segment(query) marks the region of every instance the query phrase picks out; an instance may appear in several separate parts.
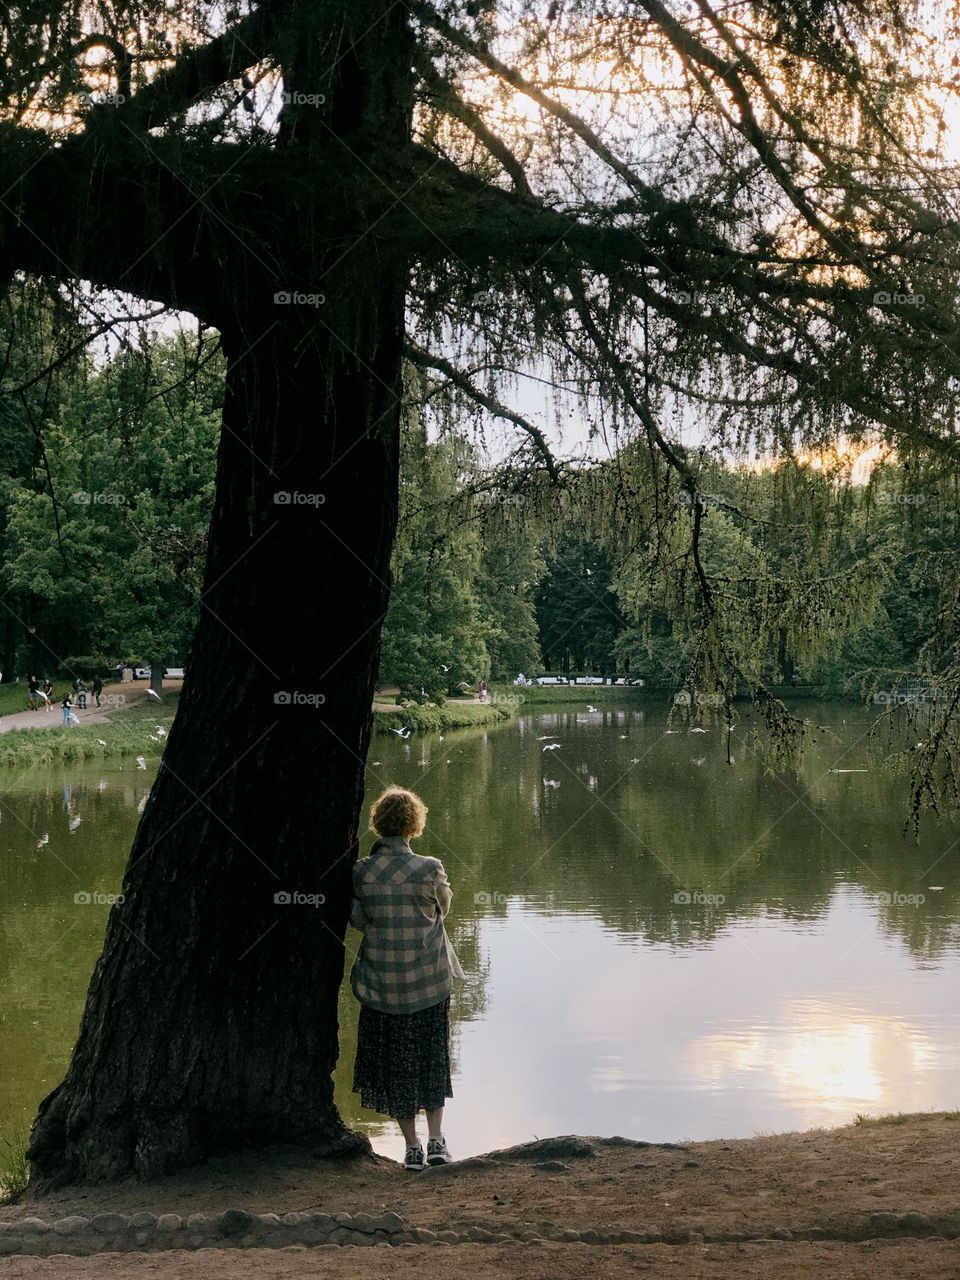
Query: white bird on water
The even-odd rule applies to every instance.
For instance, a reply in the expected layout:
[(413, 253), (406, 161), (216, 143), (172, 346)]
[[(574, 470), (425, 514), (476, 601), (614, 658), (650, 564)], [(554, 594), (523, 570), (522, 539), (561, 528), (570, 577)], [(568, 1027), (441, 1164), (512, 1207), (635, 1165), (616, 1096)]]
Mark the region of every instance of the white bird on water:
[(72, 833), (78, 828), (81, 822), (81, 816), (75, 816), (68, 819), (68, 830)]
[(137, 766), (139, 770), (146, 770), (146, 759), (142, 756), (138, 756), (136, 759)]
[(44, 847), (49, 841), (49, 833), (45, 833), (37, 840), (37, 849)]
[(155, 690), (151, 688), (147, 688), (146, 692), (148, 696), (152, 697), (154, 699), (159, 702), (162, 701), (161, 697)]
[(598, 711), (597, 707), (588, 704), (587, 708), (586, 708), (589, 713), (594, 713)]
[(392, 728), (389, 730), (404, 739), (409, 737), (411, 733), (411, 729), (408, 726), (400, 729)]
[(544, 778), (542, 781), (544, 787), (555, 789), (559, 788), (561, 784), (559, 780), (553, 780)]
[(558, 743), (548, 743), (542, 747), (542, 751), (545, 752), (560, 749), (562, 744)]
[(709, 731), (699, 726), (695, 726), (689, 732), (694, 733), (703, 734)]

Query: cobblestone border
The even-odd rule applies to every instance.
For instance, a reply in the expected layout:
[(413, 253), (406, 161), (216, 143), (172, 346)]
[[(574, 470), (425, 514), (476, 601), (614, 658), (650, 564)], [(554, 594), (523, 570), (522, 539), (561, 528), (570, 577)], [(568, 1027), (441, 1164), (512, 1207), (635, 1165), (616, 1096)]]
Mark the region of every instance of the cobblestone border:
[(715, 1232), (686, 1228), (662, 1231), (655, 1227), (642, 1231), (603, 1226), (579, 1231), (544, 1222), (536, 1226), (525, 1224), (508, 1231), (476, 1225), (460, 1231), (448, 1230), (433, 1231), (412, 1226), (395, 1213), (365, 1214), (302, 1212), (257, 1215), (232, 1207), (215, 1216), (138, 1213), (131, 1216), (107, 1212), (88, 1217), (76, 1215), (49, 1222), (33, 1217), (0, 1224), (0, 1256), (85, 1255), (104, 1252), (191, 1250), (206, 1248), (255, 1248), (435, 1245), (529, 1243), (632, 1244), (765, 1243), (796, 1240), (853, 1241), (907, 1236), (940, 1240), (960, 1238), (960, 1213), (930, 1217), (917, 1211), (872, 1213), (860, 1223), (810, 1228), (794, 1231), (778, 1226), (759, 1232)]

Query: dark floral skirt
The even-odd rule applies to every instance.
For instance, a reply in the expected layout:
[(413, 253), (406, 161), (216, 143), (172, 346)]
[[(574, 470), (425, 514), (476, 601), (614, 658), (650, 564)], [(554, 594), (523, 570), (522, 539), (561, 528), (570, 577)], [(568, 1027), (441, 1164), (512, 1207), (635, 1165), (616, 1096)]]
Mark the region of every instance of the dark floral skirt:
[(450, 1001), (449, 996), (441, 1002), (411, 1014), (389, 1014), (361, 1005), (353, 1091), (359, 1093), (364, 1107), (392, 1117), (406, 1118), (414, 1116), (422, 1109), (433, 1110), (443, 1106), (446, 1099), (453, 1096), (450, 1069), (448, 1020)]

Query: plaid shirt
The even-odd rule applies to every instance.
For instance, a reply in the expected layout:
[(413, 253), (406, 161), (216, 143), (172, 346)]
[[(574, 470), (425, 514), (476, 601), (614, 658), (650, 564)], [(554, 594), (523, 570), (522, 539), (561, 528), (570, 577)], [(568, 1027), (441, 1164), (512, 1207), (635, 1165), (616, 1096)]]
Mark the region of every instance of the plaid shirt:
[(358, 860), (353, 869), (354, 896), (351, 911), (351, 923), (365, 934), (351, 974), (352, 990), (362, 1004), (386, 1013), (412, 1013), (444, 1000), (451, 992), (453, 977), (465, 977), (443, 925), (453, 897), (442, 863), (438, 859), (416, 855), (402, 836), (377, 839), (368, 857)]

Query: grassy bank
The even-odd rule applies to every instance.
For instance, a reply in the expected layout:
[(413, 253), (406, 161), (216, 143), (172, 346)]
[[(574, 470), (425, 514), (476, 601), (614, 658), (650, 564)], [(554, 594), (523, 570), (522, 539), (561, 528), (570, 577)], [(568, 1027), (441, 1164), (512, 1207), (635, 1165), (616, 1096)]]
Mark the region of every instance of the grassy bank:
[(174, 718), (179, 694), (172, 692), (165, 695), (161, 705), (145, 700), (113, 713), (107, 722), (58, 728), (29, 729), (15, 730), (0, 736), (0, 767), (54, 766), (112, 757), (160, 757), (167, 737), (157, 732), (158, 726), (167, 731)]
[(373, 714), (373, 732), (385, 733), (393, 729), (409, 728), (415, 732), (430, 732), (457, 727), (465, 727), (497, 723), (509, 719), (517, 710), (514, 702), (493, 702), (484, 704), (451, 700), (440, 706), (412, 706), (389, 711), (375, 710)]
[[(491, 686), (491, 693), (506, 700), (514, 700), (521, 706), (564, 703), (594, 704), (600, 705), (601, 700), (622, 702), (627, 701), (640, 701), (645, 696), (649, 698), (651, 691), (637, 686), (595, 685), (554, 685), (540, 686), (536, 685), (518, 686), (506, 684)], [(654, 694), (666, 698), (670, 696), (668, 691), (656, 690)]]

